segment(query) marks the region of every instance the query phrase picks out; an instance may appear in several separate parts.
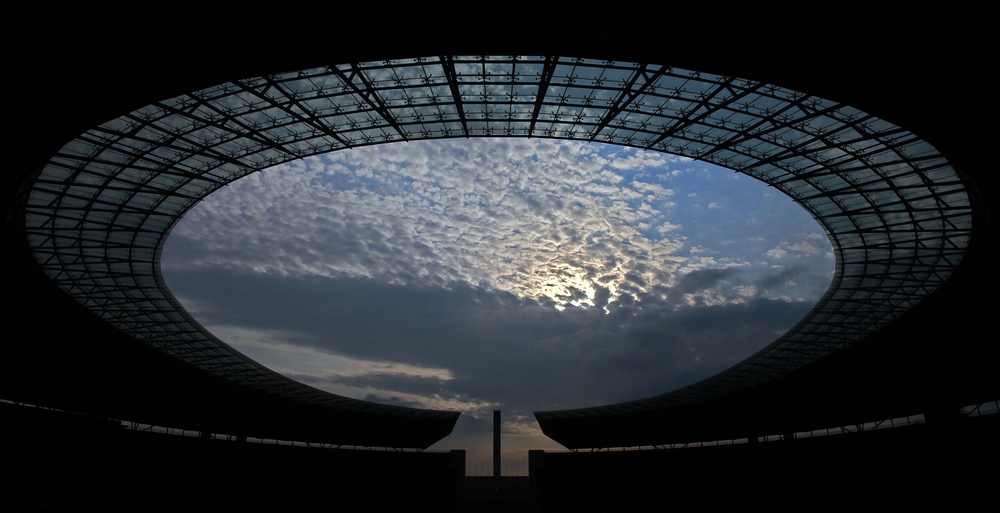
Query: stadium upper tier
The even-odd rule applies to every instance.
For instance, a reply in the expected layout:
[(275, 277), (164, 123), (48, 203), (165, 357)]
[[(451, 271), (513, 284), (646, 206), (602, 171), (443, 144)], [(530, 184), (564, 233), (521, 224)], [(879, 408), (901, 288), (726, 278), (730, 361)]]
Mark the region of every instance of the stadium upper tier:
[(849, 105), (760, 81), (653, 64), (558, 56), (441, 56), (350, 62), (233, 80), (151, 103), (87, 130), (58, 150), (40, 170), (26, 180), (13, 212), (22, 219), (30, 250), (48, 278), (75, 301), (136, 341), (232, 382), (279, 397), (348, 412), (453, 424), (458, 414), (391, 407), (330, 395), (276, 374), (228, 346), (195, 321), (172, 296), (160, 276), (159, 255), (172, 226), (198, 201), (234, 180), (278, 164), (331, 151), (389, 142), (456, 137), (539, 137), (602, 142), (655, 150), (714, 163), (757, 178), (790, 196), (811, 213), (827, 232), (836, 254), (836, 274), (827, 293), (804, 319), (771, 345), (724, 373), (676, 392), (634, 402), (575, 411), (537, 413), (540, 423), (667, 408), (707, 400), (767, 383), (847, 348), (899, 317), (939, 288), (956, 270), (969, 244), (975, 218), (966, 180), (932, 145), (905, 129)]

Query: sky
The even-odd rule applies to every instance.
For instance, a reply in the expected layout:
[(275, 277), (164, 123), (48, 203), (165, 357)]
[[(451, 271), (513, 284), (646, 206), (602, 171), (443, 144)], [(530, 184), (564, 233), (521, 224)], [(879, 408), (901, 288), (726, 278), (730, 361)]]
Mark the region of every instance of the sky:
[(388, 404), (463, 412), (453, 433), (430, 449), (466, 449), (469, 475), (491, 471), (492, 410), (502, 409), (505, 472), (525, 473), (528, 449), (558, 450), (562, 447), (541, 434), (532, 412), (609, 404), (661, 394), (707, 378), (763, 348), (802, 318), (828, 287), (834, 271), (833, 250), (821, 227), (787, 196), (747, 176), (688, 158), (596, 143), (534, 139), (459, 139), (388, 144), (340, 151), (280, 165), (242, 179), (208, 196), (179, 222), (167, 240), (160, 263), (167, 286), (194, 317), (229, 345), (279, 373), (331, 393)]

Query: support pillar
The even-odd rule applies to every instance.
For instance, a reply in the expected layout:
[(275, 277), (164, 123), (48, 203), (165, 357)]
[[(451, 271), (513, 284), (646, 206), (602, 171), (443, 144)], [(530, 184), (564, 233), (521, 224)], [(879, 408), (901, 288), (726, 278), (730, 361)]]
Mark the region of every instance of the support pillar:
[(494, 410), (493, 423), (493, 473), (495, 485), (499, 488), (501, 473), (501, 410)]

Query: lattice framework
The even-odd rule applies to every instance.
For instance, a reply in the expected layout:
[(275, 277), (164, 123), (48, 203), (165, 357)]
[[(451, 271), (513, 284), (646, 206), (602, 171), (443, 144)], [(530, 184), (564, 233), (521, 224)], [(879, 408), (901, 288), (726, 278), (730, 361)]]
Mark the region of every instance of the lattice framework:
[(172, 226), (198, 201), (224, 185), (256, 171), (304, 157), (342, 149), (389, 142), (456, 137), (539, 137), (603, 142), (655, 150), (711, 162), (758, 178), (792, 197), (821, 223), (833, 244), (837, 264), (832, 286), (807, 316), (776, 342), (724, 373), (674, 394), (589, 411), (629, 411), (700, 399), (770, 380), (853, 344), (893, 320), (938, 288), (960, 263), (971, 233), (972, 211), (962, 178), (933, 147), (907, 130), (846, 105), (766, 83), (656, 65), (549, 56), (436, 56), (427, 58), (351, 63), (234, 81), (157, 102), (97, 126), (64, 146), (25, 188), (21, 205), (30, 246), (46, 274), (68, 295), (126, 334), (177, 358), (242, 384), (293, 398), (365, 411), (391, 408), (330, 395), (278, 375), (229, 347), (194, 320), (168, 291), (159, 272), (159, 254)]

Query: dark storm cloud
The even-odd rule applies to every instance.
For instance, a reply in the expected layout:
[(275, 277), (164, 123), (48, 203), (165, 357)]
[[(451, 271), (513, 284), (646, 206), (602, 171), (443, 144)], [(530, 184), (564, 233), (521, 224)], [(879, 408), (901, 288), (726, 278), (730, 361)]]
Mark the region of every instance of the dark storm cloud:
[[(528, 326), (533, 326), (530, 335), (563, 333), (570, 325), (569, 316), (557, 316), (558, 311), (505, 292), (490, 291), (462, 283), (451, 283), (449, 289), (433, 285), (399, 286), (368, 278), (344, 277), (337, 279), (318, 277), (290, 277), (244, 274), (224, 269), (173, 273), (169, 285), (172, 289), (183, 290), (185, 296), (199, 297), (201, 308), (200, 314), (206, 323), (226, 325), (236, 324), (266, 330), (276, 329), (301, 334), (290, 342), (335, 350), (340, 354), (366, 358), (374, 356), (387, 360), (433, 365), (427, 360), (432, 357), (453, 363), (469, 356), (479, 344), (476, 339), (496, 337), (489, 330), (478, 334), (475, 329), (501, 321), (494, 314), (517, 311), (528, 324), (503, 327), (507, 336), (529, 335)], [(469, 338), (458, 342), (454, 339), (460, 336)]]
[(706, 269), (693, 271), (682, 276), (675, 288), (677, 292), (682, 294), (699, 292), (708, 289), (716, 287), (722, 281), (735, 275), (738, 270), (734, 268), (723, 268), (719, 269)]
[(363, 399), (363, 400), (376, 403), (413, 408), (427, 408), (422, 402), (405, 400), (397, 396), (384, 397), (374, 394), (368, 394)]
[[(621, 401), (661, 393), (718, 372), (766, 345), (803, 316), (811, 304), (759, 299), (740, 304), (677, 308), (675, 304), (651, 295), (639, 296), (635, 302), (612, 301), (606, 314), (601, 308), (559, 310), (510, 294), (457, 283), (445, 287), (391, 285), (367, 278), (342, 278), (255, 276), (220, 269), (175, 273), (168, 286), (200, 297), (200, 316), (207, 325), (241, 323), (262, 330), (290, 332), (287, 342), (361, 359), (395, 362), (450, 370), (453, 379), (380, 372), (352, 376), (297, 378), (317, 385), (323, 382), (423, 396), (460, 397), (506, 405), (516, 411), (576, 407)], [(699, 278), (702, 287), (714, 281)]]
[(806, 273), (806, 269), (800, 266), (793, 265), (785, 268), (779, 272), (774, 274), (768, 275), (756, 282), (756, 285), (761, 292), (772, 291), (790, 281), (798, 278)]
[(458, 395), (448, 389), (449, 381), (436, 376), (417, 376), (400, 373), (380, 373), (376, 372), (357, 376), (332, 376), (328, 378), (329, 382), (344, 385), (355, 388), (368, 388), (391, 391), (397, 391), (426, 396), (439, 396), (445, 398), (451, 398)]
[(348, 376), (335, 374), (318, 376), (309, 374), (291, 373), (286, 373), (287, 377), (315, 386), (327, 384), (336, 384), (361, 389), (372, 389), (428, 396), (436, 396), (444, 398), (452, 398), (458, 395), (448, 389), (449, 380), (436, 376), (420, 376), (397, 372), (370, 372), (365, 374)]

